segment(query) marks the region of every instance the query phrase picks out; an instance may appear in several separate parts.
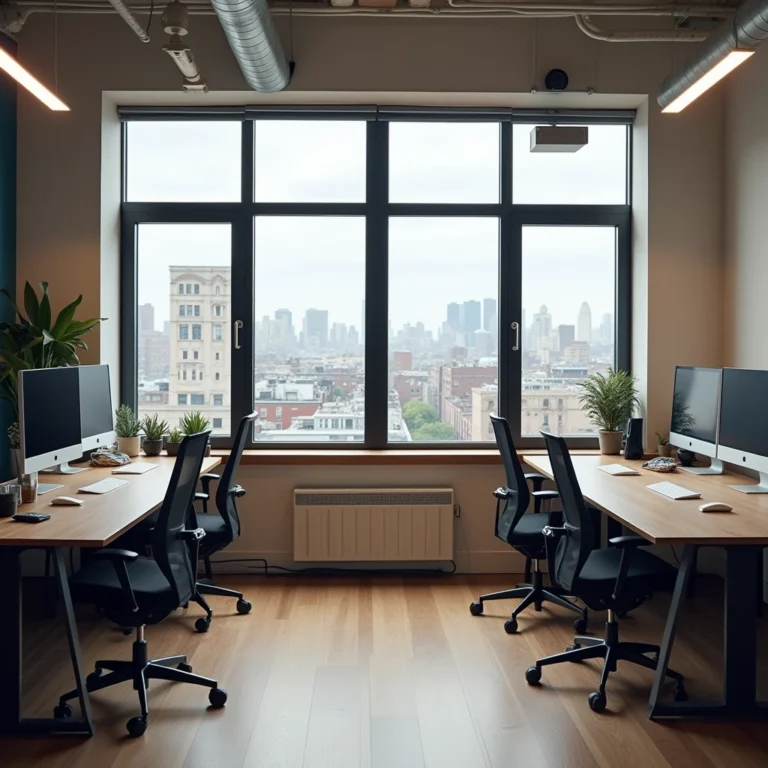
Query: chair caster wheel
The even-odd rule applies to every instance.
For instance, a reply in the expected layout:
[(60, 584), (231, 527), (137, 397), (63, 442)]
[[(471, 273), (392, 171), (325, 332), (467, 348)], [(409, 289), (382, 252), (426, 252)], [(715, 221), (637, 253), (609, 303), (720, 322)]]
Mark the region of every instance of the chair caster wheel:
[(240, 598), (237, 602), (236, 607), (238, 614), (244, 615), (250, 613), (252, 607), (252, 603), (244, 598)]
[(213, 688), (209, 694), (209, 701), (212, 708), (218, 709), (224, 707), (227, 700), (227, 693), (224, 689), (218, 688)]
[(197, 619), (195, 623), (195, 628), (197, 632), (202, 633), (207, 632), (210, 626), (211, 619), (207, 617), (202, 617)]
[(482, 602), (478, 601), (475, 601), (471, 603), (469, 608), (471, 615), (476, 616), (482, 615), (484, 610)]
[(686, 690), (683, 685), (678, 685), (675, 691), (674, 699), (678, 702), (683, 702), (688, 701), (688, 695)]
[(525, 675), (526, 682), (530, 685), (534, 686), (539, 684), (542, 676), (541, 668), (536, 666), (531, 666), (526, 670)]
[(599, 713), (603, 712), (606, 708), (607, 700), (604, 693), (594, 692), (589, 694), (588, 701), (590, 707), (594, 712)]
[(582, 647), (579, 643), (574, 643), (569, 645), (565, 648), (566, 652), (568, 652), (580, 649)]
[(53, 711), (53, 717), (57, 719), (67, 719), (72, 717), (73, 713), (72, 709), (68, 703), (64, 702), (56, 706)]
[(137, 716), (127, 721), (126, 726), (129, 735), (134, 738), (141, 736), (144, 734), (147, 728), (147, 717)]
[(131, 635), (133, 631), (132, 628), (124, 627), (119, 631), (121, 631), (123, 635), (127, 636)]
[(193, 670), (193, 666), (188, 663), (184, 662), (177, 664), (177, 669), (181, 671), (191, 673)]
[(586, 633), (588, 626), (588, 621), (584, 616), (574, 621), (573, 625), (574, 631), (578, 634), (582, 634)]
[(517, 621), (515, 617), (512, 617), (506, 621), (504, 625), (505, 632), (508, 634), (512, 634), (516, 633), (518, 629), (518, 625)]
[(97, 669), (91, 673), (87, 675), (85, 682), (86, 682), (86, 686), (90, 689), (90, 687), (100, 679), (102, 675), (102, 669)]

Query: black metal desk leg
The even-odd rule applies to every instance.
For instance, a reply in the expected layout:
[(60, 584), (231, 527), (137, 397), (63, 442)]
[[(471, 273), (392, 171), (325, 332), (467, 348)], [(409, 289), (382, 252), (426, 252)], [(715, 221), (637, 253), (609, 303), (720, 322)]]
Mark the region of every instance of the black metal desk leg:
[(19, 723), (21, 710), (21, 672), (22, 650), (21, 642), (22, 620), (21, 612), (22, 608), (20, 566), (20, 549), (13, 547), (0, 548), (0, 603), (3, 607), (4, 626), (0, 632), (0, 707), (0, 733), (13, 732)]
[(761, 554), (761, 548), (749, 546), (725, 547), (726, 565), (724, 633), (724, 697), (726, 706), (754, 706), (756, 699), (756, 660), (757, 656), (756, 617), (758, 558)]
[(653, 718), (656, 713), (658, 707), (661, 688), (664, 681), (674, 640), (677, 618), (681, 602), (686, 590), (686, 585), (696, 557), (697, 546), (685, 545), (669, 609), (658, 662), (651, 693), (648, 710), (649, 717)]
[(89, 697), (82, 673), (82, 664), (80, 654), (80, 647), (75, 616), (69, 588), (66, 569), (62, 549), (57, 547), (54, 551), (54, 559), (57, 581), (65, 612), (67, 627), (67, 634), (70, 653), (81, 710), (81, 714), (88, 733), (93, 735), (93, 724)]

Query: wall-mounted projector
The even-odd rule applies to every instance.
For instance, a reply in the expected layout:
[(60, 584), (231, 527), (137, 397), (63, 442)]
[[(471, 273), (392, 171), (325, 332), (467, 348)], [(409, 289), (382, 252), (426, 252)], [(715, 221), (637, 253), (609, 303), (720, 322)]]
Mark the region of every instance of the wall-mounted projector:
[(588, 127), (582, 126), (535, 126), (531, 132), (530, 137), (530, 152), (553, 152), (572, 153), (577, 151), (588, 144)]

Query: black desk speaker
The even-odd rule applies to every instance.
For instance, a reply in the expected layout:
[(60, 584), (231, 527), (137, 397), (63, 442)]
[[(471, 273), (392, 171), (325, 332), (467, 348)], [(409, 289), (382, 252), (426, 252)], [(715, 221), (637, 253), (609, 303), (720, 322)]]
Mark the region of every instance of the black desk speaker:
[(643, 418), (630, 418), (627, 423), (626, 430), (626, 440), (623, 455), (625, 459), (632, 460), (638, 460), (643, 458)]

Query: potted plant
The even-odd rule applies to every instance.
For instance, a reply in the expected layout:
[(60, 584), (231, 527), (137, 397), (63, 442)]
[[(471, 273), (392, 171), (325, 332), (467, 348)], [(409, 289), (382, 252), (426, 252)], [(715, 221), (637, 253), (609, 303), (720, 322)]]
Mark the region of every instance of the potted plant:
[(671, 457), (671, 446), (668, 441), (666, 437), (657, 432), (656, 431), (657, 443), (657, 452), (660, 457)]
[[(199, 411), (185, 413), (182, 417), (180, 427), (184, 435), (191, 435), (203, 432), (209, 429), (210, 423), (209, 419)], [(210, 440), (206, 449), (206, 456), (210, 455)]]
[(124, 453), (130, 457), (135, 457), (139, 455), (141, 442), (140, 437), (141, 423), (128, 405), (120, 405), (116, 412), (115, 425), (115, 430), (117, 437), (117, 446), (119, 452)]
[(177, 456), (180, 444), (183, 439), (183, 434), (179, 429), (175, 428), (169, 432), (166, 442), (166, 450), (168, 456)]
[(8, 433), (12, 454), (12, 464), (19, 466), (18, 396), (17, 387), (19, 370), (79, 365), (78, 349), (88, 350), (82, 337), (100, 323), (103, 318), (93, 318), (85, 320), (75, 320), (74, 316), (82, 300), (82, 294), (53, 317), (47, 282), (38, 283), (42, 292), (39, 297), (28, 281), (24, 287), (23, 312), (5, 289), (0, 292), (13, 306), (18, 319), (0, 323), (0, 397), (11, 404), (13, 421)]
[(142, 444), (142, 448), (146, 456), (159, 456), (163, 448), (163, 438), (170, 428), (166, 421), (161, 421), (156, 414), (151, 417), (147, 415), (142, 421), (141, 425), (144, 432), (144, 439)]
[(611, 455), (620, 454), (622, 443), (622, 429), (639, 403), (635, 387), (635, 378), (624, 371), (609, 370), (607, 374), (597, 373), (588, 376), (582, 385), (582, 390), (579, 398), (584, 411), (599, 431), (599, 443), (601, 453)]

